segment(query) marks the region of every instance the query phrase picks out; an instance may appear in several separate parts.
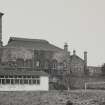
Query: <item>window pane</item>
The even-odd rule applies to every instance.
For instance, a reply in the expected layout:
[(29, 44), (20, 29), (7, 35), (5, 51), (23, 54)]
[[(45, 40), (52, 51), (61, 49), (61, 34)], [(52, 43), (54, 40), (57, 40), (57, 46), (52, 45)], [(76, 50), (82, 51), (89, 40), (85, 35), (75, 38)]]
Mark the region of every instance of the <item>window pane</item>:
[(40, 80), (37, 80), (37, 84), (40, 84)]
[(27, 75), (27, 78), (31, 78), (31, 75)]
[(12, 78), (11, 80), (11, 84), (14, 84), (14, 80)]
[(20, 75), (16, 76), (19, 78), (22, 78), (22, 76)]
[(36, 75), (33, 75), (32, 78), (39, 78), (41, 76)]
[(28, 84), (28, 80), (26, 79), (24, 79), (24, 84)]
[(29, 80), (29, 84), (32, 84), (32, 80)]
[(33, 80), (33, 84), (36, 84), (36, 80)]
[(23, 78), (27, 78), (26, 74), (25, 76), (24, 74)]
[(24, 84), (24, 82), (21, 78), (20, 80), (20, 84)]
[(19, 79), (15, 79), (15, 84), (19, 84)]
[(5, 75), (5, 78), (8, 78), (8, 75)]
[(17, 75), (14, 75), (14, 78), (17, 78)]
[(11, 75), (9, 75), (9, 78), (13, 78), (13, 76)]
[(38, 68), (40, 64), (39, 61), (36, 61), (36, 65)]
[(10, 79), (6, 79), (6, 84), (10, 84)]
[(5, 79), (2, 79), (2, 84), (5, 84)]
[(4, 76), (2, 75), (0, 75), (0, 78), (4, 78)]

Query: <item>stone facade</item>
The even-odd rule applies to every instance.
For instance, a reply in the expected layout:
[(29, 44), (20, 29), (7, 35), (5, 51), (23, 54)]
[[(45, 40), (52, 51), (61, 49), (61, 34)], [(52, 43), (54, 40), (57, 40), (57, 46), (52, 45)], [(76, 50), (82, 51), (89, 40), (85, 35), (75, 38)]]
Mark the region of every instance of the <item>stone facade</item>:
[(72, 74), (76, 76), (80, 76), (84, 75), (84, 68), (85, 64), (84, 60), (77, 55), (75, 49), (73, 52), (73, 55), (70, 56), (70, 67)]
[(63, 72), (63, 70), (67, 70), (67, 67), (64, 67), (65, 63), (67, 64), (67, 60), (65, 59), (69, 58), (69, 54), (66, 47), (66, 51), (64, 46), (64, 49), (59, 48), (49, 43), (48, 41), (36, 39), (35, 40), (33, 39), (17, 38), (15, 38), (11, 37), (7, 45), (1, 48), (1, 50), (0, 50), (2, 55), (1, 58), (1, 65), (10, 67), (11, 68), (30, 69), (35, 70), (39, 70), (44, 71), (52, 75), (61, 75)]
[[(67, 43), (65, 44), (63, 49), (56, 46), (52, 44), (45, 40), (39, 39), (32, 39), (22, 38), (10, 37), (10, 38), (7, 45), (6, 46), (2, 46), (2, 13), (0, 13), (0, 69), (5, 70), (20, 70), (43, 71), (49, 74), (52, 79), (51, 80), (57, 81), (57, 79), (62, 77), (66, 71), (71, 73), (71, 76), (75, 76), (75, 80), (78, 80), (78, 75), (80, 79), (81, 76), (86, 76), (85, 74), (89, 72), (90, 74), (88, 75), (91, 75), (92, 73), (93, 77), (95, 73), (98, 74), (102, 73), (101, 72), (100, 68), (96, 67), (88, 67), (87, 64), (87, 52), (84, 52), (84, 59), (81, 58), (77, 55), (75, 50), (73, 51), (73, 55), (70, 55), (70, 52), (68, 51), (68, 47)], [(50, 81), (50, 78), (49, 79)]]

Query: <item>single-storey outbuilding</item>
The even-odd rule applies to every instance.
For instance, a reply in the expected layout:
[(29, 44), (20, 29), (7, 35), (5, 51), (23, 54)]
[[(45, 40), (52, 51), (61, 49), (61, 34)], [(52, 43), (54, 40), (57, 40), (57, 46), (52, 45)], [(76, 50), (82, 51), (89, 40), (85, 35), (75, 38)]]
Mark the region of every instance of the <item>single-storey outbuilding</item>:
[(0, 70), (0, 91), (48, 91), (49, 89), (49, 79), (48, 74), (42, 71), (34, 71), (18, 70)]

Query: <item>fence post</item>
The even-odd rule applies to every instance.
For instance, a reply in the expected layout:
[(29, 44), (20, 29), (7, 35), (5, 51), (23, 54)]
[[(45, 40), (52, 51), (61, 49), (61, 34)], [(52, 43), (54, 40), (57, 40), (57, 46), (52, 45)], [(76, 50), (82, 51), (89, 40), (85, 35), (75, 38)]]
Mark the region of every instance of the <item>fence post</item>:
[(85, 91), (86, 93), (87, 84), (86, 82), (85, 85)]

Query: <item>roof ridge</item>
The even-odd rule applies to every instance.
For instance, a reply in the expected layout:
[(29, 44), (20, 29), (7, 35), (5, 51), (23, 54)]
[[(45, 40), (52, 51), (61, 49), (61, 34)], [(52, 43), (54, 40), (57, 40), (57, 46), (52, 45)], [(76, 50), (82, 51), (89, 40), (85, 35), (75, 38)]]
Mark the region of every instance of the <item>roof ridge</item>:
[(51, 51), (61, 51), (64, 49), (57, 47), (59, 46), (56, 46), (45, 40), (41, 39), (32, 39), (24, 38), (14, 37), (10, 37), (10, 38), (7, 45), (5, 46), (8, 47), (24, 47), (33, 49), (33, 48), (37, 50)]
[(16, 37), (10, 37), (10, 40), (9, 41), (13, 40), (22, 41), (28, 41), (35, 42), (39, 42), (50, 43), (46, 40), (42, 39), (36, 39), (28, 38)]
[(46, 75), (45, 76), (49, 74), (43, 71), (39, 71), (31, 70), (8, 70), (0, 69), (0, 75), (3, 75), (1, 74), (6, 75), (4, 74), (11, 75), (16, 75), (14, 74), (19, 75), (24, 75), (22, 74), (27, 75), (44, 75), (42, 76)]
[(73, 55), (75, 54), (69, 56), (71, 57), (75, 56), (84, 61), (85, 60), (77, 55)]

